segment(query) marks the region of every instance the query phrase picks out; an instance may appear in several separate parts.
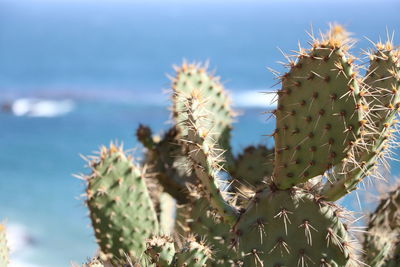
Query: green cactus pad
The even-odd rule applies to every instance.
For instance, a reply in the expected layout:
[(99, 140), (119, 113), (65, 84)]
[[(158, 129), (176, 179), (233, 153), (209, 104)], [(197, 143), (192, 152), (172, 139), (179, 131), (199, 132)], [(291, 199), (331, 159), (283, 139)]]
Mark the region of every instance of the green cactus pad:
[(7, 267), (9, 262), (9, 249), (7, 243), (6, 233), (6, 229), (4, 225), (2, 224), (0, 224), (0, 267)]
[(211, 266), (231, 266), (236, 256), (234, 249), (230, 248), (232, 237), (230, 231), (230, 225), (223, 222), (221, 217), (210, 210), (209, 203), (205, 198), (197, 198), (189, 205), (191, 206), (190, 215), (188, 220), (188, 224), (191, 233), (206, 241), (212, 248), (214, 253), (214, 261), (208, 265)]
[[(195, 184), (196, 180), (194, 176), (187, 167), (188, 164), (182, 148), (178, 143), (177, 132), (175, 127), (173, 127), (165, 133), (160, 141), (154, 142), (147, 152), (144, 164), (150, 168), (149, 172), (153, 173), (155, 177), (163, 187), (165, 191), (176, 199), (178, 203), (183, 204), (188, 202), (187, 191), (187, 184)], [(139, 130), (137, 132), (147, 132), (149, 131)], [(149, 139), (142, 136), (141, 139), (147, 140)]]
[(224, 186), (224, 181), (220, 178), (219, 173), (222, 168), (221, 163), (222, 159), (221, 150), (215, 147), (215, 142), (210, 132), (210, 125), (214, 119), (209, 119), (207, 110), (205, 108), (207, 100), (202, 98), (201, 94), (195, 91), (190, 95), (176, 95), (176, 103), (180, 102), (179, 106), (182, 106), (180, 118), (184, 120), (176, 122), (181, 133), (186, 133), (182, 137), (181, 141), (187, 150), (189, 160), (197, 177), (201, 182), (203, 191), (210, 202), (212, 208), (218, 211), (226, 222), (233, 224), (236, 220), (238, 213), (237, 209), (229, 204), (227, 199), (226, 192), (221, 190)]
[(378, 257), (379, 261), (374, 266), (386, 266), (387, 263), (392, 260), (396, 260), (396, 248), (398, 251), (398, 242), (400, 242), (400, 186), (397, 189), (390, 192), (386, 198), (382, 199), (375, 212), (371, 214), (367, 232), (365, 235), (364, 250), (368, 252), (366, 255), (366, 263), (375, 262)]
[(208, 115), (213, 118), (213, 121), (206, 130), (212, 133), (214, 140), (218, 141), (218, 146), (225, 151), (224, 156), (229, 168), (233, 161), (233, 157), (231, 153), (230, 140), (230, 133), (232, 126), (233, 118), (234, 114), (230, 107), (230, 98), (217, 77), (214, 77), (208, 73), (206, 68), (198, 64), (188, 64), (184, 63), (181, 67), (176, 67), (176, 76), (173, 80), (172, 90), (173, 88), (173, 117), (177, 123), (186, 119), (185, 114), (180, 111), (185, 108), (176, 96), (179, 95), (190, 96), (195, 91), (205, 100), (204, 107), (207, 111)]
[(158, 226), (157, 217), (148, 192), (146, 187), (144, 173), (137, 166), (133, 165), (130, 158), (125, 155), (121, 148), (111, 145), (109, 149), (102, 147), (99, 159), (91, 162), (92, 173), (87, 179), (87, 202), (90, 212), (90, 216), (97, 241), (101, 249), (101, 258), (105, 260), (110, 260), (113, 262), (118, 262), (122, 261), (128, 257), (136, 260), (140, 258), (146, 248), (146, 240), (152, 235), (159, 232)]
[(175, 249), (173, 241), (170, 237), (166, 236), (158, 236), (150, 239), (147, 243), (147, 245), (146, 254), (150, 256), (152, 260), (150, 261), (155, 264), (156, 267), (168, 267), (172, 263), (175, 253)]
[[(394, 50), (391, 43), (387, 43), (386, 45), (378, 44), (375, 53), (370, 55), (370, 65), (366, 76), (365, 83), (368, 87), (369, 94), (366, 95), (366, 99), (371, 109), (371, 115), (378, 132), (374, 137), (376, 138), (381, 135), (383, 131), (387, 130), (391, 124), (398, 110), (400, 98), (400, 61), (399, 63), (400, 50)], [(376, 142), (380, 144), (382, 142)]]
[(384, 45), (378, 44), (375, 52), (370, 55), (370, 65), (365, 78), (365, 99), (370, 108), (369, 112), (371, 133), (366, 135), (364, 148), (355, 153), (355, 164), (349, 164), (346, 169), (341, 165), (328, 179), (334, 183), (327, 183), (324, 189), (323, 194), (327, 200), (336, 200), (355, 189), (358, 183), (365, 177), (374, 173), (377, 164), (380, 160), (384, 160), (394, 142), (394, 125), (398, 122), (395, 119), (399, 109), (400, 93), (400, 63), (399, 61), (400, 51), (393, 50), (390, 42)]
[(232, 183), (233, 191), (237, 193), (238, 201), (241, 206), (245, 206), (247, 199), (251, 197), (256, 189), (263, 185), (263, 182), (271, 178), (273, 167), (273, 157), (274, 150), (261, 145), (256, 146), (247, 146), (240, 155), (235, 159), (234, 168), (230, 175), (235, 178)]
[(194, 237), (188, 237), (185, 241), (182, 248), (175, 256), (174, 262), (174, 266), (179, 267), (205, 267), (208, 260), (212, 259), (212, 252), (210, 248), (203, 242), (197, 242)]
[(341, 209), (330, 203), (326, 203), (316, 196), (298, 189), (281, 191), (271, 187), (258, 192), (247, 209), (241, 216), (234, 229), (237, 244), (245, 266), (262, 266), (266, 267), (287, 266), (346, 266), (353, 256), (350, 249), (350, 241), (345, 227), (339, 219), (342, 213)]
[(363, 115), (360, 109), (360, 103), (359, 89), (351, 61), (346, 56), (346, 52), (338, 40), (326, 40), (321, 43), (317, 41), (309, 51), (300, 53), (297, 62), (292, 64), (289, 72), (282, 76), (282, 88), (278, 93), (278, 104), (276, 112), (275, 152), (274, 181), (279, 188), (286, 189), (316, 176), (321, 175), (348, 156), (349, 144), (358, 138)]

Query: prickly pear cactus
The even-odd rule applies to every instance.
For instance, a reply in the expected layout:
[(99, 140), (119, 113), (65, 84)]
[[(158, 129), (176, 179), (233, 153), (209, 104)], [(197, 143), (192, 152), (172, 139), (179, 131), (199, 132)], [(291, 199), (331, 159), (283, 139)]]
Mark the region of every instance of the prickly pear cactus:
[[(399, 53), (391, 43), (378, 44), (370, 54), (370, 65), (363, 79), (348, 50), (355, 43), (341, 26), (333, 25), (329, 32), (321, 35), (321, 41), (314, 37), (310, 48), (298, 51), (296, 56), (289, 56), (289, 71), (280, 77), (282, 87), (278, 92), (278, 106), (273, 113), (276, 117), (275, 144), (273, 151), (261, 146), (248, 148), (237, 158), (232, 157), (229, 141), (233, 113), (229, 106), (229, 99), (218, 80), (211, 75), (202, 66), (185, 64), (177, 69), (172, 85), (173, 117), (175, 124), (160, 140), (155, 139), (148, 127), (140, 126), (137, 132), (138, 139), (147, 150), (144, 164), (158, 181), (156, 188), (144, 180), (146, 172), (132, 163), (118, 147), (103, 148), (99, 158), (91, 162), (92, 174), (88, 177), (87, 202), (102, 258), (117, 265), (125, 264), (126, 255), (142, 266), (172, 267), (189, 266), (289, 266), (339, 266), (348, 267), (365, 265), (387, 267), (400, 266), (399, 218), (399, 189), (383, 201), (372, 216), (364, 242), (365, 258), (359, 250), (360, 244), (352, 238), (349, 212), (333, 203), (357, 188), (358, 183), (377, 170), (376, 162), (384, 161), (390, 147), (394, 145), (395, 117), (399, 108), (400, 70)], [(175, 212), (175, 205), (167, 205), (172, 198), (163, 198), (167, 192), (177, 201), (175, 223), (171, 223), (169, 214)], [(156, 204), (158, 215), (154, 209), (152, 200)], [(174, 239), (159, 234), (171, 234)]]
[(100, 157), (91, 162), (92, 173), (87, 179), (87, 202), (90, 212), (90, 216), (97, 241), (101, 249), (101, 258), (105, 260), (110, 260), (117, 263), (124, 260), (128, 256), (134, 259), (139, 259), (142, 255), (146, 248), (146, 240), (153, 234), (157, 234), (159, 230), (157, 218), (145, 184), (145, 173), (132, 163), (130, 158), (125, 155), (121, 147), (111, 145), (110, 148), (103, 147), (100, 153)]
[(6, 233), (6, 229), (4, 225), (2, 224), (0, 224), (0, 267), (7, 267), (9, 262), (9, 249), (7, 244)]

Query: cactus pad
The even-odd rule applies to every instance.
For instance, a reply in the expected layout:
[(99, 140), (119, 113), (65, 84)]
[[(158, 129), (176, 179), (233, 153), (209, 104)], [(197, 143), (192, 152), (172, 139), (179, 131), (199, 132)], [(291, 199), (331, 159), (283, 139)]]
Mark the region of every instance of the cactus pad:
[(173, 240), (167, 236), (162, 236), (158, 237), (158, 236), (150, 239), (147, 243), (147, 245), (146, 254), (150, 256), (152, 260), (151, 261), (156, 264), (154, 265), (157, 267), (169, 267), (172, 262), (175, 254), (175, 250)]
[(245, 266), (263, 266), (267, 267), (282, 266), (345, 266), (353, 256), (350, 249), (350, 241), (345, 227), (340, 220), (341, 210), (332, 204), (325, 203), (316, 196), (306, 192), (294, 189), (283, 191), (276, 191), (271, 187), (258, 192), (251, 202), (247, 210), (241, 216), (234, 230), (237, 244)]
[(301, 52), (297, 62), (292, 64), (289, 72), (282, 76), (282, 88), (278, 93), (278, 104), (276, 112), (276, 129), (274, 134), (275, 142), (275, 155), (274, 178), (277, 186), (282, 189), (286, 189), (316, 176), (321, 175), (348, 156), (349, 144), (358, 138), (361, 120), (359, 90), (352, 64), (338, 40), (327, 40), (322, 42), (316, 42), (308, 52)]
[(209, 204), (207, 200), (203, 198), (196, 198), (191, 204), (190, 217), (189, 215), (188, 224), (191, 233), (192, 233), (204, 240), (211, 246), (214, 252), (214, 262), (209, 266), (231, 266), (236, 256), (235, 250), (229, 248), (231, 241), (230, 225), (223, 222), (221, 217), (210, 210)]
[[(186, 183), (195, 184), (196, 182), (195, 178), (187, 167), (188, 164), (181, 147), (178, 144), (176, 127), (173, 127), (165, 133), (159, 142), (154, 142), (147, 152), (145, 164), (149, 166), (150, 170), (154, 175), (167, 193), (168, 193), (176, 199), (178, 203), (187, 203), (188, 199), (187, 200)], [(149, 132), (142, 129), (147, 128), (142, 126), (137, 130), (137, 134), (139, 137), (139, 132)], [(151, 139), (143, 136), (140, 139), (145, 140)]]
[(234, 168), (231, 172), (231, 175), (234, 179), (232, 184), (234, 192), (237, 192), (238, 202), (244, 207), (247, 199), (253, 195), (257, 188), (263, 185), (263, 182), (271, 178), (273, 167), (273, 149), (269, 149), (261, 144), (257, 146), (250, 146), (244, 149), (242, 153), (235, 159)]
[(176, 96), (180, 95), (189, 96), (195, 91), (204, 99), (205, 110), (207, 110), (208, 116), (212, 117), (213, 121), (206, 130), (212, 133), (213, 138), (218, 142), (218, 146), (225, 151), (224, 157), (229, 166), (232, 163), (233, 159), (230, 146), (230, 133), (234, 114), (230, 107), (230, 98), (217, 77), (214, 77), (208, 73), (206, 67), (202, 67), (201, 65), (189, 64), (184, 63), (181, 67), (176, 67), (176, 77), (173, 81), (173, 116), (175, 121), (179, 122), (186, 119), (185, 115), (181, 111), (185, 108)]
[(101, 255), (102, 259), (110, 259), (114, 262), (118, 262), (126, 258), (126, 255), (134, 259), (139, 259), (146, 248), (146, 240), (153, 234), (159, 232), (157, 219), (144, 179), (144, 173), (136, 166), (132, 163), (130, 158), (125, 156), (122, 149), (111, 145), (109, 149), (104, 147), (101, 149), (100, 158), (91, 162), (92, 173), (87, 179), (87, 202), (90, 212), (90, 216), (94, 228), (96, 239), (101, 249)]
[(207, 102), (198, 91), (193, 91), (191, 95), (176, 95), (177, 101), (182, 108), (180, 117), (184, 121), (176, 121), (181, 133), (186, 133), (182, 137), (182, 141), (188, 152), (188, 158), (197, 177), (201, 182), (204, 193), (209, 200), (212, 208), (218, 211), (226, 222), (233, 223), (236, 221), (238, 213), (235, 207), (230, 205), (227, 200), (226, 192), (221, 190), (224, 185), (224, 181), (220, 178), (219, 173), (222, 168), (221, 162), (222, 160), (221, 151), (215, 145), (215, 141), (209, 131), (211, 130), (209, 126), (213, 120), (208, 118), (205, 106)]
[(179, 267), (188, 267), (186, 266), (195, 267), (202, 267), (206, 266), (207, 261), (212, 258), (212, 252), (210, 248), (203, 242), (197, 242), (194, 237), (188, 237), (185, 241), (181, 250), (175, 255), (174, 266)]
[(376, 51), (370, 54), (370, 65), (365, 78), (365, 99), (369, 106), (370, 128), (370, 133), (364, 137), (365, 147), (355, 153), (355, 159), (354, 164), (350, 164), (346, 167), (340, 166), (337, 171), (333, 173), (329, 179), (331, 181), (339, 180), (331, 184), (326, 184), (323, 194), (327, 200), (336, 200), (355, 189), (357, 184), (366, 176), (373, 175), (377, 167), (377, 163), (384, 161), (386, 156), (390, 153), (390, 148), (395, 145), (394, 127), (397, 122), (395, 118), (399, 108), (400, 94), (400, 64), (399, 60), (400, 54), (400, 50), (394, 50), (391, 43), (389, 42), (384, 45), (379, 43), (376, 47)]

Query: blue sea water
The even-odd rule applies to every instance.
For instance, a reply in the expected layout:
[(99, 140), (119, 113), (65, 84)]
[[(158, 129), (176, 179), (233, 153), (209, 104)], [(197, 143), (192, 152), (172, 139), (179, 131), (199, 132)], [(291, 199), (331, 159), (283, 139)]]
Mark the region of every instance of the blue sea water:
[[(73, 112), (52, 118), (15, 116), (5, 113), (0, 114), (0, 218), (6, 218), (9, 224), (30, 236), (29, 242), (14, 253), (14, 266), (68, 266), (71, 261), (81, 263), (85, 258), (94, 254), (96, 247), (84, 206), (80, 195), (83, 191), (83, 184), (80, 180), (72, 178), (71, 173), (87, 172), (79, 154), (88, 155), (102, 144), (107, 144), (112, 140), (123, 142), (126, 148), (135, 147), (134, 131), (140, 122), (150, 125), (156, 133), (168, 128), (168, 95), (161, 93), (170, 86), (166, 74), (172, 74), (172, 64), (179, 64), (184, 59), (199, 61), (210, 60), (210, 64), (233, 95), (235, 106), (240, 112), (233, 135), (233, 145), (236, 153), (249, 144), (265, 143), (271, 146), (273, 141), (265, 136), (272, 132), (275, 122), (262, 113), (270, 108), (268, 96), (258, 92), (268, 91), (276, 81), (266, 68), (283, 69), (276, 61), (284, 60), (277, 47), (288, 52), (297, 48), (298, 39), (305, 46), (308, 39), (306, 32), (312, 23), (315, 33), (319, 28), (326, 30), (328, 22), (339, 22), (348, 27), (359, 40), (358, 47), (366, 49), (370, 46), (364, 35), (373, 40), (386, 36), (386, 29), (400, 31), (400, 1), (390, 1), (319, 1), (140, 1), (85, 1), (3, 0), (0, 4), (0, 104), (24, 97), (33, 97), (57, 100), (70, 99), (76, 104)], [(355, 197), (351, 196), (344, 204), (350, 208), (355, 208)], [(400, 168), (399, 163), (393, 162), (392, 175), (398, 175)], [(395, 43), (400, 44), (399, 36), (395, 36)], [(140, 148), (134, 153), (140, 157)], [(360, 50), (355, 50), (356, 55), (360, 55)]]

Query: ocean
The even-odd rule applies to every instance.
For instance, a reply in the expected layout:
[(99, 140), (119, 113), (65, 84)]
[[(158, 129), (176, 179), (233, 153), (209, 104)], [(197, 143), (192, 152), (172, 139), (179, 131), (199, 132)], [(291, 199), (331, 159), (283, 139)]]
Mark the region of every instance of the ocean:
[[(278, 48), (289, 53), (297, 47), (298, 39), (305, 47), (309, 38), (305, 31), (326, 30), (329, 22), (337, 22), (346, 26), (359, 41), (354, 53), (361, 57), (361, 48), (366, 49), (371, 45), (365, 36), (373, 40), (386, 37), (386, 32), (400, 31), (400, 1), (287, 1), (148, 1), (74, 0), (68, 1), (24, 0), (1, 0), (0, 5), (0, 105), (21, 102), (17, 113), (0, 112), (0, 221), (4, 219), (8, 226), (13, 250), (11, 266), (69, 266), (72, 262), (81, 263), (96, 252), (96, 245), (81, 195), (84, 190), (83, 182), (71, 176), (75, 173), (88, 173), (80, 156), (91, 154), (101, 145), (114, 141), (123, 142), (126, 149), (137, 147), (134, 132), (139, 123), (148, 124), (157, 133), (169, 128), (168, 95), (169, 81), (166, 74), (173, 75), (172, 65), (180, 64), (184, 60), (200, 62), (209, 61), (211, 70), (215, 70), (232, 95), (234, 106), (239, 114), (234, 125), (232, 144), (236, 154), (249, 144), (273, 144), (273, 140), (266, 136), (272, 132), (275, 122), (264, 113), (272, 108), (271, 95), (262, 93), (273, 90), (276, 82), (267, 67), (281, 71), (285, 69), (276, 61), (285, 61)], [(36, 99), (43, 104), (35, 113), (25, 113), (23, 104)], [(353, 193), (342, 202), (346, 207), (360, 211), (356, 197)], [(400, 163), (393, 161), (390, 177), (400, 173)], [(142, 149), (138, 148), (133, 152), (140, 159)], [(360, 199), (369, 210), (374, 206)], [(394, 36), (395, 43), (400, 44), (399, 35)], [(374, 187), (370, 186), (367, 191), (374, 192)]]

